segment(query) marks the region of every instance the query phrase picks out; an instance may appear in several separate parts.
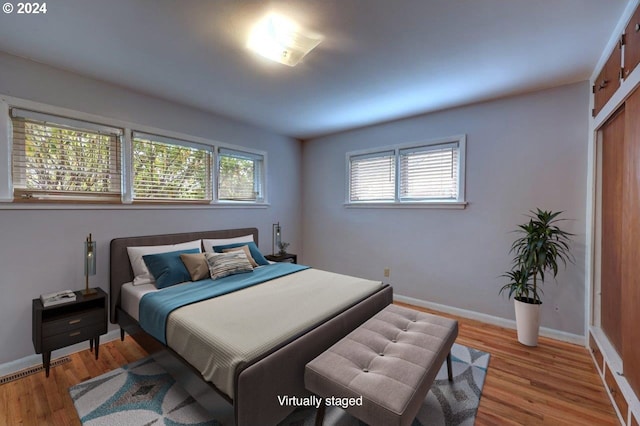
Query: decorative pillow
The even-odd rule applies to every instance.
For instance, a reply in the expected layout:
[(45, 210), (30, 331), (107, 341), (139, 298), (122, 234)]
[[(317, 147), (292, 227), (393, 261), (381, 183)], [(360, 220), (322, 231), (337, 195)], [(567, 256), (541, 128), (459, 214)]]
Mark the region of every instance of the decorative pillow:
[(199, 249), (186, 250), (155, 254), (143, 255), (143, 259), (149, 270), (155, 279), (157, 288), (162, 289), (173, 285), (191, 280), (190, 274), (181, 260), (180, 255), (184, 253), (199, 253)]
[(138, 285), (151, 283), (155, 282), (153, 275), (149, 271), (143, 259), (143, 255), (163, 253), (182, 250), (196, 249), (197, 248), (200, 253), (201, 245), (201, 241), (199, 240), (171, 245), (151, 246), (127, 247), (129, 257), (134, 276), (133, 285)]
[(222, 278), (231, 275), (253, 271), (252, 267), (243, 251), (234, 251), (236, 252), (222, 253), (204, 253), (208, 264), (211, 277), (214, 280)]
[(250, 263), (251, 263), (252, 267), (256, 267), (259, 266), (255, 261), (251, 255), (249, 248), (247, 245), (243, 245), (238, 247), (232, 248), (223, 249), (224, 253), (236, 251), (243, 251), (245, 254)]
[(220, 239), (203, 239), (202, 241), (205, 252), (215, 252), (211, 247), (218, 246), (240, 243), (245, 243), (254, 242), (253, 234), (243, 236), (230, 238)]
[(204, 253), (189, 254), (181, 253), (180, 258), (190, 275), (192, 281), (196, 281), (211, 277), (208, 265)]
[(258, 265), (268, 265), (269, 263), (264, 257), (254, 242), (247, 243), (240, 243), (230, 244), (218, 246), (213, 246), (213, 250), (217, 253), (223, 253), (225, 249), (236, 248), (244, 245), (248, 246), (251, 256)]

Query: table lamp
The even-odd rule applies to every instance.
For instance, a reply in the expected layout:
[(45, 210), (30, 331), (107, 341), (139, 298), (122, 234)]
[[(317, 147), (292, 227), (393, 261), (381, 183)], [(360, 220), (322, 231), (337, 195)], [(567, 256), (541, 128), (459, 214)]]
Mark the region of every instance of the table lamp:
[(89, 295), (96, 294), (98, 290), (89, 287), (89, 275), (96, 275), (96, 242), (92, 240), (92, 236), (90, 233), (85, 242), (85, 248), (84, 253), (86, 285), (85, 290), (83, 290), (83, 295)]

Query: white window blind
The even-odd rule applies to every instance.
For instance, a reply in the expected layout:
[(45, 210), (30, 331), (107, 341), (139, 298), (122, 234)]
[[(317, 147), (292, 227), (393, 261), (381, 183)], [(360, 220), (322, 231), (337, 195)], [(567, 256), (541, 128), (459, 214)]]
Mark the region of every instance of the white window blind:
[(357, 151), (347, 153), (348, 178), (347, 189), (347, 205), (372, 207), (430, 205), (440, 208), (462, 208), (466, 205), (464, 188), (466, 135), (459, 135), (417, 144), (405, 144), (378, 148), (377, 150)]
[(395, 181), (396, 177), (395, 156), (395, 151), (385, 151), (381, 152), (354, 156), (350, 157), (350, 171), (349, 198), (351, 202), (374, 201), (393, 201), (395, 198)]
[(403, 149), (399, 150), (400, 175), (399, 190), (399, 197), (401, 201), (442, 200), (458, 200), (458, 171), (459, 147), (458, 143), (447, 143), (449, 144), (434, 145)]
[(211, 170), (212, 158), (212, 147), (166, 137), (138, 132), (133, 132), (132, 144), (133, 158), (133, 201), (152, 201), (209, 202), (213, 199)]
[(223, 148), (219, 148), (218, 153), (218, 201), (248, 201), (259, 202), (264, 200), (263, 187), (264, 172), (263, 174), (264, 160), (264, 155)]
[(115, 128), (68, 118), (13, 108), (11, 112), (13, 132), (12, 161), (12, 179), (15, 201), (37, 200), (42, 201), (61, 201), (68, 200), (94, 202), (98, 201), (119, 202), (121, 191), (120, 138), (123, 130)]

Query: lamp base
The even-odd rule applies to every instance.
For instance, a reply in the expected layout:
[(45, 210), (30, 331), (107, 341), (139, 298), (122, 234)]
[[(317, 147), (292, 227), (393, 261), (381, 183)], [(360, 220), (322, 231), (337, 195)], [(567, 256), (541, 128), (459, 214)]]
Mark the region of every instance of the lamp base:
[(92, 295), (97, 294), (97, 290), (94, 288), (87, 288), (83, 290), (82, 289), (82, 294), (85, 295)]

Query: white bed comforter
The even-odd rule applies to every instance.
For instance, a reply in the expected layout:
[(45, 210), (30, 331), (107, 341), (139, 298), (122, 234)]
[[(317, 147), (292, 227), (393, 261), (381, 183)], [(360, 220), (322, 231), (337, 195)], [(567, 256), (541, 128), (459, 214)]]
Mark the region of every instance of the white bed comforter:
[(299, 333), (335, 315), (354, 303), (375, 292), (383, 285), (379, 282), (313, 269), (308, 269), (235, 292), (180, 308), (170, 314), (167, 325), (167, 341), (169, 346), (200, 371), (203, 377), (229, 396), (234, 396), (234, 372), (240, 363), (252, 360)]

